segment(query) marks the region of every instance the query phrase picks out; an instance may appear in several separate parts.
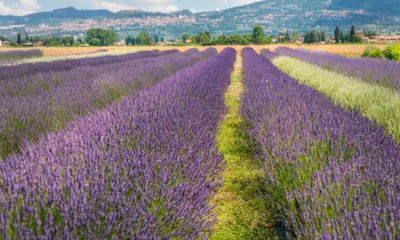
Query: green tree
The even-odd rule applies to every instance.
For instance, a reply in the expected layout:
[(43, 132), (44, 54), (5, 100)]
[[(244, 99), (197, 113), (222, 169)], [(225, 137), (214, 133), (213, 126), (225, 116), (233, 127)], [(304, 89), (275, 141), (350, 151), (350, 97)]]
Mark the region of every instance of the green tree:
[[(118, 41), (118, 35), (116, 32), (109, 30), (99, 28), (95, 28), (93, 29), (89, 29), (86, 34), (86, 40), (90, 45), (101, 46), (108, 46), (112, 45), (116, 42)], [(96, 39), (93, 42), (92, 39)]]
[(75, 41), (73, 36), (65, 36), (67, 37), (63, 37), (60, 39), (60, 43), (65, 46), (71, 46), (73, 45)]
[(190, 38), (191, 40), (191, 38), (190, 34), (186, 33), (184, 34), (183, 34), (181, 38), (182, 38), (182, 42), (187, 43)]
[(135, 38), (130, 35), (129, 35), (125, 38), (126, 44), (126, 45), (130, 45), (134, 46), (135, 44)]
[(83, 45), (84, 44), (84, 40), (80, 38), (78, 38), (77, 41), (78, 44), (79, 42), (79, 45)]
[(156, 34), (154, 37), (154, 42), (157, 44), (159, 42), (159, 38)]
[(212, 40), (212, 37), (210, 33), (208, 32), (202, 32), (196, 35), (192, 36), (191, 40), (193, 43), (206, 44), (210, 44)]
[(322, 32), (321, 33), (321, 37), (320, 41), (322, 42), (326, 42), (326, 36), (324, 31)]
[(286, 42), (289, 42), (291, 39), (289, 33), (289, 31), (287, 31), (285, 35), (285, 38), (284, 38)]
[(20, 45), (22, 44), (21, 35), (22, 34), (18, 33), (17, 38), (17, 44)]
[(350, 34), (349, 39), (350, 37), (349, 41), (350, 40), (351, 43), (355, 42), (355, 29), (354, 25), (352, 26), (351, 27)]
[(141, 31), (137, 37), (136, 38), (136, 43), (142, 45), (153, 45), (153, 40), (148, 32), (144, 31)]
[(49, 37), (45, 37), (44, 36), (43, 41), (44, 46), (46, 46), (50, 45), (50, 43), (52, 40), (53, 39)]
[(257, 39), (260, 39), (264, 37), (264, 32), (262, 27), (260, 26), (256, 26), (253, 28), (252, 37), (253, 41), (257, 41)]
[(28, 42), (29, 42), (29, 37), (27, 32), (25, 36), (25, 41)]
[(341, 35), (340, 28), (337, 26), (335, 30), (335, 41), (338, 45), (339, 44), (341, 39)]
[(346, 38), (343, 33), (342, 31), (340, 34), (340, 38), (342, 43), (345, 43), (345, 39), (346, 41), (345, 37)]
[(296, 41), (300, 39), (299, 34), (299, 32), (298, 31), (294, 31), (292, 34), (292, 37), (294, 41)]
[(100, 46), (102, 45), (102, 41), (98, 38), (91, 38), (88, 42), (90, 45), (95, 46)]

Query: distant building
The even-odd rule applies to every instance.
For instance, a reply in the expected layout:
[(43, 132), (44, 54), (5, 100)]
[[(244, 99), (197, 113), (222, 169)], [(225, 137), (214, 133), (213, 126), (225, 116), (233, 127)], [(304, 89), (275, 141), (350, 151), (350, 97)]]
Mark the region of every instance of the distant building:
[(44, 43), (40, 41), (36, 42), (33, 44), (33, 46), (38, 47), (44, 46)]
[(9, 46), (9, 42), (7, 41), (2, 41), (2, 47), (8, 47)]
[(114, 45), (115, 46), (126, 46), (126, 41), (124, 40), (120, 40), (122, 41), (115, 42)]
[(363, 31), (357, 31), (356, 34), (356, 36), (359, 36), (361, 38), (365, 37), (365, 35)]
[(0, 41), (0, 47), (4, 46), (3, 45), (3, 43), (1, 39)]
[(400, 43), (400, 36), (377, 36), (373, 39), (365, 38), (362, 39), (365, 41), (369, 43), (377, 43), (381, 44), (388, 43)]
[(23, 43), (22, 46), (25, 47), (33, 47), (33, 43), (29, 42), (25, 42), (27, 43)]

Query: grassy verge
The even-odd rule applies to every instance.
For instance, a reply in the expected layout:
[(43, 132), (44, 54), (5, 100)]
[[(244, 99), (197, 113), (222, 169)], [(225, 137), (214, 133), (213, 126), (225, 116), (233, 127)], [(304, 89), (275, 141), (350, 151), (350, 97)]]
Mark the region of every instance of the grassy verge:
[(384, 128), (386, 133), (392, 134), (397, 141), (400, 141), (400, 111), (400, 93), (388, 88), (364, 82), (360, 80), (324, 70), (316, 66), (288, 57), (278, 57), (273, 62), (279, 69), (297, 80), (301, 83), (314, 88), (319, 92), (324, 94), (332, 99), (336, 103), (348, 109), (355, 109), (369, 119), (374, 120)]
[(244, 122), (239, 113), (241, 93), (244, 91), (242, 71), (242, 58), (238, 56), (234, 72), (231, 79), (231, 84), (225, 95), (225, 101), (229, 110), (220, 126), (219, 133), (217, 137), (219, 152), (224, 155), (226, 167), (223, 176), (224, 183), (214, 198), (213, 203), (216, 205), (215, 212), (219, 221), (215, 227), (215, 231), (211, 238), (215, 240), (240, 239), (277, 239), (274, 214), (264, 192), (265, 186), (263, 168), (262, 164), (257, 162), (253, 159), (248, 137), (243, 127)]

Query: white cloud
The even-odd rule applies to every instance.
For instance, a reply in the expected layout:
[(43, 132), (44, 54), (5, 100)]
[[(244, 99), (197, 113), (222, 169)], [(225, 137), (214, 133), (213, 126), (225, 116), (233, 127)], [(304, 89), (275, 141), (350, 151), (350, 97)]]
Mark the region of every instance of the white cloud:
[(179, 10), (179, 8), (173, 4), (176, 0), (141, 0), (135, 1), (135, 5), (132, 5), (127, 2), (119, 0), (118, 2), (110, 2), (102, 0), (91, 0), (92, 7), (96, 9), (102, 8), (103, 9), (107, 9), (111, 11), (116, 12), (122, 10), (129, 10), (140, 9), (148, 11), (170, 12)]
[(41, 6), (35, 1), (37, 0), (21, 0), (18, 2), (14, 3), (7, 6), (1, 1), (0, 2), (0, 9), (1, 15), (15, 15), (19, 16), (29, 14), (35, 12), (41, 8)]

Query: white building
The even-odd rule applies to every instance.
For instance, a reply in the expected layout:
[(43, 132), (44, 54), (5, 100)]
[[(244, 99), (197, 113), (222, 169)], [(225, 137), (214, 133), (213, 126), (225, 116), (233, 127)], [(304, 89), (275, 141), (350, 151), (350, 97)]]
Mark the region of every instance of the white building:
[(2, 45), (2, 40), (0, 40), (0, 47), (2, 47), (3, 43)]

